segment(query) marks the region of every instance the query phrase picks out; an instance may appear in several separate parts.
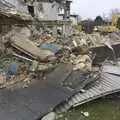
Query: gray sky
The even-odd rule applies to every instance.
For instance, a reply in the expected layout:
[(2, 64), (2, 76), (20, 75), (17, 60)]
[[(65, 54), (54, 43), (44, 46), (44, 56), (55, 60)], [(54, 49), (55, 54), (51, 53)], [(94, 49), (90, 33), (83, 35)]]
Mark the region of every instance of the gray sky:
[(71, 5), (72, 9), (71, 11), (72, 13), (76, 13), (78, 14), (83, 18), (88, 18), (92, 17), (93, 18), (98, 15), (103, 15), (104, 12), (106, 15), (107, 15), (111, 9), (118, 8), (120, 8), (120, 0), (73, 0), (72, 7)]

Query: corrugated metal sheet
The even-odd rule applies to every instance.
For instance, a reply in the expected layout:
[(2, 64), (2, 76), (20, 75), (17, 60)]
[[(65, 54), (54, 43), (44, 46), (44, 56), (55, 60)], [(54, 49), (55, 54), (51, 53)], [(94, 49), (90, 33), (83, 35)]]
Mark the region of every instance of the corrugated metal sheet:
[[(79, 92), (74, 94), (70, 99), (66, 100), (67, 101), (63, 103), (58, 105), (54, 110), (54, 111), (59, 112), (64, 112), (71, 108), (71, 107), (75, 107), (83, 104), (88, 102), (99, 98), (110, 94), (115, 93), (120, 91), (120, 67), (116, 66), (107, 65), (109, 66), (104, 66), (103, 69), (104, 72), (101, 75), (101, 79), (100, 77), (99, 81), (96, 81), (95, 85), (86, 90), (84, 93)], [(66, 106), (68, 107), (65, 107)]]

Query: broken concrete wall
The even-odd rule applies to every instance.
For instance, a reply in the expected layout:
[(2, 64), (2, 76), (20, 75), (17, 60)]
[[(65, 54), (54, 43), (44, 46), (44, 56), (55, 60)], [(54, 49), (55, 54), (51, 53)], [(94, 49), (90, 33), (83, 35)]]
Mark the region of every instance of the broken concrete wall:
[[(41, 1), (43, 0), (37, 1), (38, 0), (34, 1), (32, 5), (33, 5), (35, 14), (35, 17), (39, 19), (39, 20), (43, 19), (41, 20), (57, 20), (58, 18), (59, 8), (63, 7), (63, 5), (64, 4), (60, 3), (64, 1), (55, 1), (51, 2), (49, 1)], [(28, 3), (25, 3), (24, 0), (0, 0), (0, 8), (11, 8), (20, 12), (27, 13), (27, 14), (29, 13), (28, 8)]]
[(53, 1), (47, 0), (36, 0), (34, 3), (35, 11), (35, 15), (39, 17), (37, 18), (41, 18), (45, 20), (58, 20), (58, 16), (59, 12), (60, 9), (64, 9), (64, 7), (66, 0), (51, 0)]
[(37, 17), (39, 20), (44, 19), (44, 12), (43, 3), (41, 2), (34, 2), (34, 5), (35, 17)]
[(28, 26), (27, 25), (32, 23), (32, 21), (30, 20), (22, 20), (26, 17), (23, 17), (23, 19), (19, 17), (17, 17), (17, 14), (12, 16), (13, 15), (9, 15), (9, 13), (7, 16), (7, 12), (4, 13), (0, 12), (0, 26), (1, 24), (0, 29), (0, 34), (4, 35), (10, 31), (12, 27), (12, 26), (16, 26), (16, 25), (20, 27), (24, 26)]
[(106, 60), (114, 60), (120, 58), (120, 53), (119, 52), (120, 48), (120, 44), (117, 44), (112, 46), (113, 48), (115, 53), (113, 53), (113, 51), (107, 47), (105, 46), (101, 46), (94, 48), (92, 48), (93, 53), (97, 54), (96, 55), (95, 59), (93, 60), (93, 64), (96, 65), (102, 63)]
[(5, 43), (4, 38), (4, 36), (11, 31), (13, 27), (17, 25), (18, 26), (21, 28), (21, 27), (26, 26), (29, 24), (31, 24), (32, 20), (32, 17), (30, 15), (26, 14), (22, 14), (17, 11), (15, 7), (12, 3), (8, 3), (8, 1), (0, 1), (0, 52), (4, 53), (4, 41)]
[[(58, 15), (58, 11), (59, 5), (58, 3), (45, 2), (41, 1), (43, 2), (34, 2), (33, 7), (34, 5), (35, 17), (37, 17), (40, 21), (40, 19), (49, 20), (57, 20)], [(28, 13), (27, 4), (23, 1), (25, 0), (6, 0), (2, 1), (2, 3), (8, 4), (15, 9), (16, 9), (21, 12), (25, 12)]]
[(35, 9), (35, 14), (39, 19), (46, 20), (57, 20), (58, 16), (58, 14), (59, 4), (57, 3), (43, 2), (36, 2), (34, 3)]
[(7, 6), (17, 10), (21, 12), (27, 12), (28, 13), (27, 7), (25, 3), (24, 4), (24, 0), (0, 0), (0, 4), (2, 5), (2, 4), (6, 6), (7, 8)]
[(72, 34), (72, 25), (68, 20), (68, 24), (63, 25), (63, 34), (64, 36), (68, 36)]
[[(58, 12), (59, 4), (43, 3), (44, 11), (44, 15), (45, 13), (44, 18), (44, 19), (49, 20), (57, 20), (58, 16)], [(46, 8), (47, 8), (47, 9), (46, 10)]]

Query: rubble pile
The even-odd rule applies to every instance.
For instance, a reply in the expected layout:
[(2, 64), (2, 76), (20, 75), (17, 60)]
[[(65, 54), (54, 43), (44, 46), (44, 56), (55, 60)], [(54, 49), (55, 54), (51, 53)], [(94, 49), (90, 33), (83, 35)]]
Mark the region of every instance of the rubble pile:
[(73, 70), (77, 70), (86, 71), (91, 71), (92, 69), (92, 62), (91, 58), (87, 55), (78, 55), (75, 59), (74, 61), (73, 59), (73, 66), (74, 64)]
[[(24, 81), (26, 82), (26, 78), (28, 84), (33, 77), (34, 77), (38, 79), (43, 79), (44, 75), (48, 72), (55, 68), (58, 64), (65, 63), (72, 63), (73, 67), (73, 71), (78, 71), (76, 70), (83, 71), (91, 71), (92, 67), (92, 61), (89, 55), (88, 56), (89, 52), (87, 46), (82, 45), (80, 45), (84, 47), (76, 46), (70, 48), (69, 45), (61, 43), (58, 44), (57, 39), (50, 35), (46, 34), (46, 41), (45, 39), (41, 37), (44, 34), (39, 35), (36, 31), (36, 36), (41, 36), (38, 38), (40, 39), (32, 39), (32, 35), (33, 36), (35, 36), (35, 33), (33, 34), (32, 30), (28, 27), (19, 27), (13, 26), (12, 30), (3, 36), (2, 37), (2, 43), (4, 47), (3, 54), (1, 54), (1, 58), (3, 55), (3, 58), (10, 57), (11, 60), (8, 60), (6, 65), (5, 60), (2, 61), (1, 67), (1, 71), (0, 76), (1, 74), (1, 80), (0, 82), (1, 88), (6, 87), (17, 82)], [(64, 39), (61, 40), (64, 41)], [(53, 38), (55, 39), (50, 39)], [(74, 46), (74, 41), (73, 44)]]
[(64, 40), (66, 41), (59, 41), (61, 42), (65, 42), (62, 44), (66, 44), (70, 46), (68, 47), (78, 46), (80, 46), (85, 45), (90, 47), (88, 48), (95, 47), (105, 44), (104, 43), (105, 41), (109, 39), (109, 41), (112, 43), (110, 44), (114, 44), (120, 42), (120, 33), (109, 33), (105, 35), (98, 33), (87, 34), (83, 32), (79, 32), (81, 33), (74, 35), (76, 34), (74, 34), (68, 38), (66, 39)]
[[(96, 47), (97, 45), (106, 44), (106, 41), (111, 41), (111, 43), (114, 39), (115, 41), (119, 41), (120, 35), (117, 33), (112, 33), (105, 36), (98, 34), (100, 33), (86, 34), (82, 32), (81, 31), (80, 35), (74, 35), (70, 37), (66, 38), (62, 37), (63, 36), (56, 38), (54, 37), (48, 33), (44, 34), (40, 32), (36, 29), (36, 31), (27, 27), (16, 27), (14, 26), (11, 31), (6, 34), (6, 35), (2, 36), (2, 39), (4, 47), (4, 52), (7, 56), (11, 56), (11, 58), (16, 58), (10, 62), (9, 61), (9, 65), (3, 64), (8, 67), (4, 67), (5, 68), (7, 68), (7, 71), (2, 68), (1, 71), (0, 75), (4, 77), (1, 77), (1, 79), (0, 83), (1, 83), (3, 87), (5, 83), (10, 84), (11, 81), (15, 81), (13, 83), (23, 80), (28, 79), (26, 78), (32, 79), (33, 76), (38, 78), (36, 79), (44, 79), (40, 76), (44, 77), (44, 76), (47, 72), (52, 71), (58, 64), (65, 63), (69, 64), (68, 63), (72, 64), (73, 68), (73, 71), (80, 71), (84, 72), (88, 71), (92, 71), (92, 62), (94, 58), (90, 50), (91, 47)], [(9, 67), (12, 62), (13, 69), (14, 72), (9, 72), (8, 65)], [(10, 76), (11, 77), (7, 77), (8, 73), (10, 73)], [(34, 28), (35, 30), (35, 27), (31, 27)], [(19, 70), (16, 69), (19, 68)]]
[[(13, 13), (10, 13), (9, 17), (9, 22), (4, 19), (8, 19), (8, 12), (6, 12), (2, 10), (0, 13), (0, 17), (4, 16), (3, 17), (1, 22), (3, 22), (2, 28), (0, 36), (0, 54), (1, 52), (0, 59), (0, 88), (7, 87), (19, 82), (24, 82), (26, 83), (22, 86), (26, 88), (29, 83), (30, 85), (31, 80), (35, 79), (39, 79), (41, 80), (45, 78), (46, 74), (53, 70), (60, 64), (66, 63), (68, 64), (72, 64), (72, 69), (73, 73), (75, 71), (88, 72), (92, 71), (92, 64), (94, 57), (94, 56), (91, 52), (90, 48), (95, 47), (101, 45), (107, 45), (110, 49), (110, 45), (120, 41), (120, 34), (118, 33), (111, 33), (107, 35), (102, 35), (98, 33), (88, 34), (83, 33), (85, 32), (79, 32), (79, 34), (74, 34), (67, 37), (63, 36), (64, 35), (53, 36), (53, 31), (45, 26), (41, 26), (38, 21), (36, 24), (34, 20), (33, 24), (29, 21), (24, 19), (24, 16), (20, 17), (21, 18), (17, 17), (18, 12), (13, 15)], [(17, 23), (17, 21), (23, 24), (20, 26), (12, 23)], [(5, 26), (4, 24), (9, 24)], [(12, 14), (12, 18), (11, 15)]]
[(5, 87), (9, 88), (10, 87), (19, 81), (25, 81), (28, 77), (28, 75), (30, 63), (17, 58), (18, 57), (11, 56), (13, 55), (9, 55), (5, 54), (7, 55), (1, 55), (0, 58), (0, 88), (4, 88)]

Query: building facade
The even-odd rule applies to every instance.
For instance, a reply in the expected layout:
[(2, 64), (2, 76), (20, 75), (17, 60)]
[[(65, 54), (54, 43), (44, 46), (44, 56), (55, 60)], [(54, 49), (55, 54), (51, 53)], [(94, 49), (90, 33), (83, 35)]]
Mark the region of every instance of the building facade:
[(70, 20), (71, 20), (73, 25), (77, 25), (78, 23), (78, 15), (74, 14), (71, 14), (70, 16)]
[(3, 6), (7, 8), (8, 6), (8, 8), (12, 8), (18, 10), (18, 11), (28, 13), (27, 7), (24, 1), (25, 0), (0, 0), (1, 8)]
[(58, 14), (60, 14), (60, 10), (62, 10), (64, 14), (64, 19), (69, 19), (70, 11), (70, 5), (72, 1), (68, 0), (0, 0), (0, 4), (1, 8), (3, 3), (6, 7), (9, 7), (17, 10), (21, 12), (28, 13), (29, 13), (34, 17), (38, 18), (39, 20), (43, 19), (41, 20), (58, 20)]
[(0, 4), (2, 8), (2, 4), (4, 4), (7, 6), (5, 7), (10, 7), (17, 10), (21, 12), (29, 13), (32, 12), (34, 12), (30, 14), (33, 16), (34, 13), (34, 16), (40, 19), (45, 20), (57, 20), (58, 16), (59, 10), (61, 7), (64, 7), (64, 2), (67, 0), (0, 0)]
[(43, 2), (34, 2), (35, 16), (40, 19), (45, 20), (57, 20), (58, 15), (59, 11), (60, 4), (55, 2), (51, 2), (53, 3), (45, 1)]
[[(74, 14), (70, 14), (69, 18), (70, 22), (71, 20), (73, 25), (77, 25), (78, 23), (78, 15)], [(58, 16), (58, 20), (64, 20), (64, 14), (59, 14)]]
[[(36, 24), (38, 19), (38, 24), (40, 20), (41, 21), (40, 24), (41, 25), (47, 28), (50, 28), (56, 36), (58, 28), (61, 28), (63, 32), (62, 33), (67, 36), (67, 34), (68, 36), (71, 30), (71, 23), (68, 18), (68, 14), (67, 14), (67, 18), (66, 16), (65, 18), (66, 14), (65, 15), (64, 18), (66, 19), (62, 20), (62, 18), (59, 22), (58, 16), (60, 12), (60, 10), (62, 10), (64, 14), (65, 13), (70, 13), (70, 7), (68, 3), (70, 3), (65, 1), (67, 0), (0, 0), (0, 8), (6, 7), (7, 8), (12, 8), (8, 10), (10, 11), (15, 10), (19, 11), (22, 16), (22, 13), (28, 13), (26, 15), (26, 16), (30, 16), (31, 20), (31, 21), (37, 19), (36, 22)], [(68, 7), (68, 9), (63, 9), (66, 7)], [(67, 10), (67, 12), (64, 11)], [(65, 4), (67, 3), (68, 5)], [(23, 15), (24, 16), (25, 14)], [(33, 19), (34, 18), (36, 19)]]

